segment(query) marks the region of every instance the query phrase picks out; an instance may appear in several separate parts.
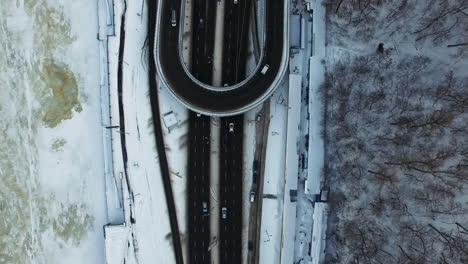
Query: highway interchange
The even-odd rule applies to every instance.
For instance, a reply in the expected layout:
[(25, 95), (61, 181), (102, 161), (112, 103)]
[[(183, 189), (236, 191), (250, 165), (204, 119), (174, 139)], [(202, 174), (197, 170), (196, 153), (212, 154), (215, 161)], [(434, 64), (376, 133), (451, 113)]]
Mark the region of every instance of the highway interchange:
[[(169, 92), (184, 105), (197, 112), (213, 116), (222, 116), (239, 114), (253, 108), (268, 98), (272, 93), (279, 83), (286, 69), (288, 56), (287, 37), (288, 30), (285, 21), (285, 1), (265, 1), (265, 40), (262, 46), (263, 53), (257, 69), (244, 84), (237, 88), (226, 91), (216, 91), (216, 87), (206, 88), (200, 83), (195, 82), (186, 71), (180, 56), (181, 52), (180, 40), (181, 38), (180, 21), (173, 27), (171, 23), (172, 10), (176, 10), (178, 19), (180, 20), (181, 0), (162, 0), (158, 6), (158, 17), (156, 29), (159, 34), (156, 34), (155, 47), (156, 65), (161, 82), (167, 87)], [(270, 67), (263, 75), (261, 71), (266, 64)]]
[[(193, 0), (191, 55), (187, 73), (182, 61), (180, 48), (183, 2), (179, 0), (164, 0), (157, 2), (157, 16), (156, 23), (150, 21), (150, 30), (155, 27), (154, 44), (155, 64), (160, 80), (178, 100), (192, 110), (189, 114), (187, 196), (188, 263), (213, 263), (209, 248), (211, 240), (210, 232), (211, 224), (209, 214), (217, 214), (219, 221), (219, 263), (242, 263), (242, 242), (243, 134), (244, 117), (241, 113), (261, 103), (272, 93), (284, 73), (288, 55), (285, 54), (284, 1), (265, 1), (265, 40), (262, 47), (263, 51), (258, 68), (250, 76), (246, 76), (247, 42), (249, 22), (253, 0), (225, 0), (225, 9), (223, 42), (222, 81), (223, 86), (232, 86), (240, 83), (239, 87), (226, 91), (212, 86), (214, 40), (215, 36), (215, 12), (217, 1)], [(205, 114), (216, 116), (229, 116), (220, 118), (220, 147), (219, 160), (210, 160), (211, 142), (211, 118)], [(210, 205), (210, 162), (219, 162), (219, 205)], [(181, 249), (175, 249), (177, 263), (181, 263)], [(154, 18), (154, 0), (150, 10), (150, 20)], [(173, 235), (175, 245), (180, 244), (180, 238)], [(175, 206), (168, 201), (168, 207)], [(267, 71), (262, 71), (267, 64)]]

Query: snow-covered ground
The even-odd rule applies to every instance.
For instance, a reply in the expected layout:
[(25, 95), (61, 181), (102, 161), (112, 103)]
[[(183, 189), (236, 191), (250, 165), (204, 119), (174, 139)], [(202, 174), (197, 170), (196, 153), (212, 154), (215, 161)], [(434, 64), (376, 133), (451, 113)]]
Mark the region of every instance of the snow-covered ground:
[(62, 1), (51, 0), (23, 1), (3, 0), (0, 9), (0, 43), (2, 51), (0, 55), (0, 95), (0, 124), (2, 136), (0, 152), (0, 249), (0, 263), (104, 263), (103, 225), (107, 222), (106, 210), (100, 108), (99, 48), (97, 38), (97, 4), (91, 1), (74, 1), (64, 5)]
[(286, 77), (271, 98), (270, 109), (270, 124), (268, 129), (268, 133), (265, 164), (259, 166), (265, 166), (264, 173), (263, 197), (258, 197), (263, 199), (260, 238), (260, 248), (259, 259), (260, 263), (280, 263), (281, 240), (282, 234), (283, 201), (284, 191), (285, 152), (288, 102), (288, 82)]
[(298, 170), (299, 162), (298, 141), (300, 137), (299, 131), (300, 127), (301, 94), (301, 76), (293, 73), (289, 75), (288, 104), (286, 140), (285, 156), (284, 188), (283, 195), (283, 216), (281, 224), (282, 230), (281, 257), (281, 263), (294, 263), (294, 256), (296, 212), (296, 204), (298, 181)]
[[(133, 212), (135, 223), (131, 225), (131, 235), (129, 236), (132, 249), (127, 255), (126, 263), (146, 263), (151, 260), (157, 259), (162, 263), (174, 263), (174, 260), (166, 202), (158, 162), (158, 157), (155, 145), (149, 96), (147, 49), (145, 42), (147, 34), (147, 12), (146, 3), (142, 1), (128, 1), (125, 14), (125, 29), (126, 35), (123, 62), (123, 96), (125, 127), (126, 148), (128, 156), (128, 182), (134, 199)], [(184, 136), (186, 129), (184, 123), (186, 117), (185, 110), (170, 97), (164, 89), (160, 89), (161, 102), (173, 102), (167, 104), (161, 103), (161, 114), (167, 113), (172, 110), (178, 126), (174, 127), (170, 132), (167, 128), (163, 127), (172, 177), (173, 191), (177, 207), (180, 232), (184, 233), (185, 226), (184, 222), (185, 208), (184, 204), (185, 180)], [(124, 1), (115, 1), (115, 14), (116, 36), (109, 39), (110, 82), (111, 92), (111, 111), (114, 116), (118, 116), (117, 78), (118, 52), (120, 41), (120, 30), (121, 16), (124, 11)], [(120, 138), (115, 138), (113, 142), (114, 150), (114, 167), (116, 171), (122, 171), (123, 167), (120, 142)], [(113, 136), (118, 136), (120, 132), (117, 128)], [(118, 124), (118, 120), (114, 117), (113, 125)]]

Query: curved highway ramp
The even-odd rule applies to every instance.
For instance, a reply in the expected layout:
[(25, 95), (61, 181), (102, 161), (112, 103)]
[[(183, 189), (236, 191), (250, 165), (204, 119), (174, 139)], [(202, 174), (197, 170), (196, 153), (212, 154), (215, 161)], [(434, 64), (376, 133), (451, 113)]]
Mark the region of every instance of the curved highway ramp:
[(212, 116), (230, 116), (242, 113), (260, 104), (268, 98), (279, 84), (286, 70), (289, 56), (289, 42), (288, 1), (265, 1), (265, 41), (262, 49), (263, 55), (255, 72), (239, 85), (231, 87), (216, 87), (203, 84), (198, 81), (190, 74), (182, 61), (180, 49), (181, 37), (180, 33), (183, 4), (182, 0), (161, 0), (158, 4), (155, 40), (155, 57), (157, 69), (160, 79), (176, 99), (193, 111)]

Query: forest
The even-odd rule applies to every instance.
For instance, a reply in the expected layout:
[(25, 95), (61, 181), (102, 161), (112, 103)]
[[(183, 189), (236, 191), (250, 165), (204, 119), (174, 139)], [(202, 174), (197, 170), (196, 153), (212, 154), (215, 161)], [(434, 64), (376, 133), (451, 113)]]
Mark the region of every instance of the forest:
[(325, 175), (326, 183), (330, 188), (330, 213), (327, 232), (326, 263), (434, 263), (455, 264), (468, 262), (468, 0), (332, 0), (324, 2), (327, 9), (327, 41), (326, 80), (320, 91), (324, 103)]

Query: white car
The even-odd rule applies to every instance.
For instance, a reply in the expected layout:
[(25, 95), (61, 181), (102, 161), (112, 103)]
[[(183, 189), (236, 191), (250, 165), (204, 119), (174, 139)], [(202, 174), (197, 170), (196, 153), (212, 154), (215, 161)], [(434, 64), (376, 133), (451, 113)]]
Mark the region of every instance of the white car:
[(203, 213), (207, 213), (208, 211), (208, 206), (207, 202), (202, 202), (202, 207)]
[(226, 207), (222, 207), (221, 211), (221, 215), (222, 219), (226, 219), (227, 217), (227, 208)]
[(262, 68), (261, 73), (261, 74), (265, 75), (269, 68), (269, 65), (267, 64)]
[(252, 191), (250, 193), (249, 199), (252, 204), (255, 200), (255, 193), (256, 192)]
[(171, 16), (171, 23), (172, 27), (175, 27), (177, 24), (177, 19), (176, 10), (174, 9), (172, 9)]
[(232, 133), (234, 132), (234, 123), (229, 123), (229, 132)]
[(234, 2), (233, 0), (234, 4), (238, 4), (238, 0), (234, 0)]

